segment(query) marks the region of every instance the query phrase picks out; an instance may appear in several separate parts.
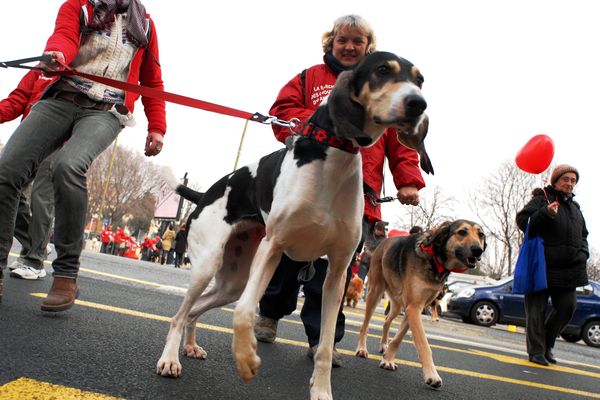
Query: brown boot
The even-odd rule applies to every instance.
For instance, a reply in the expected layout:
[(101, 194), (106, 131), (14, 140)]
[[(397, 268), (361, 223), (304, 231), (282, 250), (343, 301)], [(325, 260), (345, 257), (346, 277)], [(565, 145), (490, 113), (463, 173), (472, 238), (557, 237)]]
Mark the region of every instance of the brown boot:
[(54, 278), (52, 286), (47, 296), (46, 300), (42, 303), (41, 308), (43, 311), (56, 312), (64, 311), (72, 307), (78, 295), (79, 288), (76, 279), (58, 276)]

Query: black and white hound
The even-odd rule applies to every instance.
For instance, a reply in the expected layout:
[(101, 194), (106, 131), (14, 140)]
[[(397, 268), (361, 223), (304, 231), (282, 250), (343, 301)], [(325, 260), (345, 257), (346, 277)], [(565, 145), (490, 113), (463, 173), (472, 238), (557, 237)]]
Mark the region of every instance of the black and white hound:
[[(399, 139), (426, 134), (425, 100), (421, 93), (422, 75), (412, 63), (388, 52), (377, 52), (368, 56), (351, 71), (341, 73), (329, 97), (318, 109), (288, 147), (261, 158), (257, 163), (241, 168), (219, 180), (203, 194), (189, 220), (188, 251), (192, 266), (190, 286), (179, 310), (173, 318), (162, 355), (157, 364), (157, 373), (164, 376), (178, 377), (182, 373), (177, 351), (185, 327), (184, 352), (187, 357), (205, 359), (207, 354), (196, 342), (195, 326), (197, 318), (206, 311), (235, 301), (239, 298), (233, 317), (233, 353), (241, 378), (247, 383), (255, 377), (261, 362), (256, 352), (257, 344), (253, 331), (256, 308), (284, 252), (294, 260), (307, 261), (326, 255), (329, 261), (329, 267), (323, 290), (320, 343), (314, 358), (315, 364), (310, 383), (311, 399), (332, 399), (330, 376), (336, 317), (342, 298), (345, 273), (361, 237), (361, 220), (363, 212), (362, 169), (359, 147), (371, 145), (379, 139), (387, 127), (397, 127)], [(186, 197), (184, 186), (172, 181), (173, 188)], [(203, 293), (214, 276), (216, 282), (209, 291)]]

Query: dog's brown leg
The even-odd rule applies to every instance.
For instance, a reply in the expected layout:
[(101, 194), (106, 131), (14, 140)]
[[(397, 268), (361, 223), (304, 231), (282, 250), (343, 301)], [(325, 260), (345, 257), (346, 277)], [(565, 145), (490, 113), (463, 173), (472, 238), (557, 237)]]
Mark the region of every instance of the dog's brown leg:
[(356, 352), (356, 356), (363, 358), (368, 358), (367, 341), (368, 327), (374, 311), (377, 305), (380, 301), (384, 291), (384, 282), (380, 279), (372, 279), (370, 271), (369, 280), (369, 287), (365, 304), (365, 313), (359, 336)]
[(439, 316), (437, 308), (438, 306), (438, 301), (434, 300), (434, 301), (431, 306), (431, 321), (436, 322), (440, 321), (439, 320)]
[(437, 371), (433, 362), (431, 349), (429, 345), (421, 319), (421, 313), (423, 309), (422, 305), (409, 304), (405, 310), (409, 325), (413, 335), (413, 338), (423, 369), (424, 382), (428, 385), (434, 388), (439, 388), (442, 384), (442, 380)]
[[(402, 320), (399, 328), (395, 336), (389, 344), (386, 349), (381, 362), (380, 361), (379, 367), (385, 369), (393, 371), (397, 370), (397, 366), (394, 361), (395, 357), (403, 339), (408, 331), (408, 321), (406, 315)], [(391, 315), (392, 310), (390, 310)]]
[(393, 321), (399, 314), (402, 308), (401, 303), (393, 299), (390, 299), (391, 305), (390, 310), (384, 322), (382, 329), (382, 335), (380, 344), (380, 348), (379, 352), (384, 354), (387, 349), (388, 345), (388, 338), (390, 327)]

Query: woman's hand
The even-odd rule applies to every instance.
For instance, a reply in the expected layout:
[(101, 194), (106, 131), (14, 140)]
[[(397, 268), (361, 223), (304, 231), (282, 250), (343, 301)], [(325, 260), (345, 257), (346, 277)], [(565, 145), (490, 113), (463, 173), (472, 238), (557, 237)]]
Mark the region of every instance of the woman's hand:
[(553, 217), (557, 215), (559, 210), (559, 202), (557, 201), (555, 201), (547, 205), (548, 214)]

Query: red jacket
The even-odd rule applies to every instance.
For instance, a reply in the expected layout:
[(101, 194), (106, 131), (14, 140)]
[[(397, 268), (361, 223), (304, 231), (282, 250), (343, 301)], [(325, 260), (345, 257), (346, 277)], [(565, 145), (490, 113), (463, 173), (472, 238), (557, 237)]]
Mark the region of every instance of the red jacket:
[[(87, 19), (93, 15), (93, 5), (87, 0), (67, 0), (59, 9), (54, 31), (46, 43), (45, 51), (59, 51), (64, 54), (66, 63), (70, 64), (76, 56), (80, 45), (82, 20), (87, 24)], [(126, 81), (133, 84), (139, 84), (157, 89), (164, 90), (161, 69), (159, 62), (158, 42), (154, 22), (146, 14), (147, 22), (150, 30), (148, 46), (137, 49), (130, 64), (129, 75)], [(158, 132), (164, 135), (166, 131), (166, 119), (165, 104), (163, 100), (142, 97), (142, 101), (148, 121), (148, 132)], [(126, 92), (125, 97), (125, 105), (131, 113), (134, 109), (134, 103), (140, 96), (134, 93)], [(58, 80), (57, 75), (53, 80)]]
[[(426, 186), (420, 171), (418, 153), (400, 144), (397, 139), (395, 130), (390, 128), (385, 133), (383, 137), (371, 147), (361, 149), (364, 182), (381, 195), (383, 183), (383, 166), (386, 155), (396, 188), (413, 185), (420, 189)], [(298, 74), (281, 89), (277, 98), (268, 114), (287, 121), (295, 117), (305, 123), (333, 88), (337, 78), (333, 71), (325, 64), (319, 64), (305, 70), (304, 94), (302, 90), (302, 74)], [(364, 213), (370, 223), (381, 219), (380, 205), (374, 206), (366, 200)], [(290, 134), (290, 129), (273, 125), (273, 129), (277, 139), (283, 143)]]
[(21, 116), (25, 118), (29, 112), (32, 105), (40, 96), (43, 91), (53, 80), (42, 75), (41, 71), (34, 70), (30, 70), (20, 81), (16, 89), (12, 91), (6, 99), (0, 101), (0, 123), (11, 121)]
[(113, 232), (109, 229), (104, 229), (101, 233), (100, 238), (102, 243), (109, 243), (111, 240), (112, 235), (113, 237)]
[(114, 242), (118, 244), (123, 243), (126, 239), (126, 234), (125, 234), (123, 229), (118, 227), (114, 235)]

